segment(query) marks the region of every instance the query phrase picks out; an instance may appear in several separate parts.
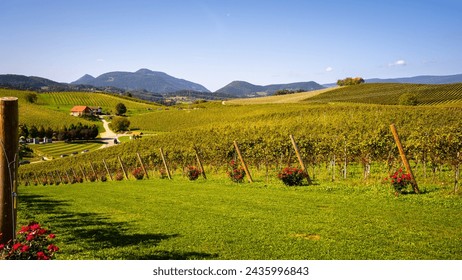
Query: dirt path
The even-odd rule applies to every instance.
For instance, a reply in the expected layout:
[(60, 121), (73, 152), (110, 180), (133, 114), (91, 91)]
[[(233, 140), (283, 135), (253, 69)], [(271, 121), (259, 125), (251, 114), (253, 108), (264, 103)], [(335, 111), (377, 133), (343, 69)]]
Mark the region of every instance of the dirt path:
[(100, 134), (101, 138), (102, 141), (106, 143), (107, 144), (102, 145), (101, 148), (106, 148), (115, 145), (114, 140), (117, 140), (118, 138), (118, 134), (114, 133), (109, 127), (109, 124), (105, 119), (101, 118), (105, 132), (103, 132)]

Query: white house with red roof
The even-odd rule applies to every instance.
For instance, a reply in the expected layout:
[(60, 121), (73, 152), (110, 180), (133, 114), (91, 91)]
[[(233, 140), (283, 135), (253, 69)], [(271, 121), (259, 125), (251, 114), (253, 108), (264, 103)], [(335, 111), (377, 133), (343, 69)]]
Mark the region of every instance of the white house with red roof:
[(92, 115), (93, 112), (90, 107), (86, 106), (75, 106), (71, 109), (71, 113), (69, 113), (73, 116), (77, 116)]

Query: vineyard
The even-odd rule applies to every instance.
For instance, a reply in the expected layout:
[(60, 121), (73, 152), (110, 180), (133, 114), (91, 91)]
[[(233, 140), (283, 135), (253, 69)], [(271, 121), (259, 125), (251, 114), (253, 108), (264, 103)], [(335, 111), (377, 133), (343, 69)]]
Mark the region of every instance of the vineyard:
[[(420, 106), (414, 107), (367, 105), (312, 105), (308, 104), (224, 106), (218, 103), (209, 103), (195, 110), (170, 110), (143, 114), (143, 121), (135, 122), (140, 129), (163, 132), (158, 135), (122, 144), (115, 147), (56, 161), (21, 167), (20, 174), (23, 181), (33, 181), (51, 174), (79, 174), (80, 168), (86, 173), (109, 177), (121, 172), (123, 165), (129, 174), (143, 163), (150, 172), (158, 172), (164, 166), (158, 149), (163, 148), (167, 162), (175, 174), (182, 174), (186, 166), (196, 164), (195, 147), (208, 171), (217, 174), (225, 174), (229, 162), (237, 156), (232, 142), (238, 140), (244, 157), (250, 166), (251, 172), (258, 173), (257, 179), (274, 178), (280, 169), (290, 164), (297, 165), (289, 137), (294, 134), (310, 175), (319, 182), (323, 181), (361, 179), (379, 182), (400, 165), (398, 154), (389, 126), (392, 122), (397, 126), (407, 154), (418, 174), (418, 179), (431, 179), (435, 182), (443, 181), (449, 185), (458, 180), (462, 145), (461, 108), (455, 107)], [(104, 158), (108, 168), (102, 163)], [(140, 153), (141, 161), (136, 156)]]
[(305, 99), (306, 102), (320, 103), (341, 102), (378, 104), (389, 105), (397, 105), (401, 95), (408, 93), (412, 93), (416, 95), (419, 105), (461, 104), (462, 100), (462, 83), (438, 85), (418, 84), (366, 84), (337, 88)]
[(79, 92), (57, 92), (55, 93), (44, 93), (39, 95), (39, 101), (38, 103), (52, 109), (68, 112), (72, 107), (77, 105), (96, 106), (102, 107), (103, 112), (114, 112), (114, 109), (118, 103), (124, 103), (128, 109), (127, 115), (133, 115), (142, 112), (146, 112), (148, 108), (152, 109), (158, 107), (157, 104), (130, 98), (122, 97), (101, 93)]
[[(20, 124), (25, 124), (30, 127), (33, 125), (39, 127), (42, 125), (49, 127), (58, 128), (64, 125), (77, 124), (79, 121), (83, 124), (91, 125), (92, 122), (82, 119), (77, 119), (69, 115), (69, 110), (65, 111), (61, 110), (54, 110), (42, 105), (28, 103), (26, 100), (26, 95), (31, 92), (25, 91), (12, 90), (4, 89), (0, 89), (0, 97), (11, 96), (18, 97), (19, 105), (19, 120)], [(40, 95), (37, 101), (40, 102)]]
[(124, 103), (127, 108), (127, 115), (132, 115), (147, 112), (158, 107), (156, 104), (137, 100), (130, 98), (124, 98), (102, 93), (76, 92), (44, 93), (38, 94), (37, 102), (33, 104), (26, 101), (26, 95), (32, 92), (24, 91), (5, 89), (0, 89), (0, 97), (7, 96), (11, 96), (18, 97), (19, 101), (19, 115), (21, 124), (25, 124), (30, 127), (34, 125), (38, 127), (42, 125), (46, 127), (51, 127), (55, 129), (62, 127), (64, 125), (68, 126), (80, 122), (85, 125), (90, 125), (94, 123), (84, 119), (70, 116), (70, 109), (75, 105), (98, 106), (102, 107), (104, 113), (113, 111), (117, 103)]

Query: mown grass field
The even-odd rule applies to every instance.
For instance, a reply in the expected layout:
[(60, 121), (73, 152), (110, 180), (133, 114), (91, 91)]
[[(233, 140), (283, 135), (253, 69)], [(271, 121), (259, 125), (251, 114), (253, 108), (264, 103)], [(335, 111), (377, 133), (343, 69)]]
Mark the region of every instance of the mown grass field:
[(429, 185), (425, 194), (417, 195), (403, 195), (396, 198), (390, 188), (384, 185), (358, 186), (343, 185), (336, 183), (305, 187), (291, 188), (278, 184), (267, 185), (263, 182), (238, 184), (222, 178), (190, 182), (182, 178), (176, 178), (172, 181), (156, 179), (148, 180), (49, 186), (37, 186), (19, 187), (19, 224), (24, 224), (31, 220), (36, 220), (57, 234), (56, 244), (61, 248), (57, 259), (215, 259), (234, 260), (257, 259), (312, 259), (323, 260), (404, 259), (420, 260), (451, 259), (462, 259), (462, 221), (460, 214), (462, 202), (459, 196), (449, 194), (450, 189)]
[(41, 144), (29, 145), (29, 147), (33, 149), (37, 156), (51, 158), (58, 158), (65, 153), (67, 156), (71, 156), (73, 152), (80, 154), (82, 151), (87, 150), (90, 152), (99, 149), (105, 143), (101, 141), (75, 141), (71, 143), (66, 143), (62, 142), (56, 143)]

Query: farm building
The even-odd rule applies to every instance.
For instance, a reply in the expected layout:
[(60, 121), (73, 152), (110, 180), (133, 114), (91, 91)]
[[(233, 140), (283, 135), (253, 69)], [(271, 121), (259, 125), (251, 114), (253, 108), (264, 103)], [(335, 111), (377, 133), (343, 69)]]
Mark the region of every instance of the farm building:
[(96, 106), (89, 106), (89, 107), (91, 110), (93, 115), (101, 115), (102, 113), (102, 107)]
[(87, 106), (74, 106), (71, 110), (71, 115), (74, 116), (92, 115), (92, 110)]

